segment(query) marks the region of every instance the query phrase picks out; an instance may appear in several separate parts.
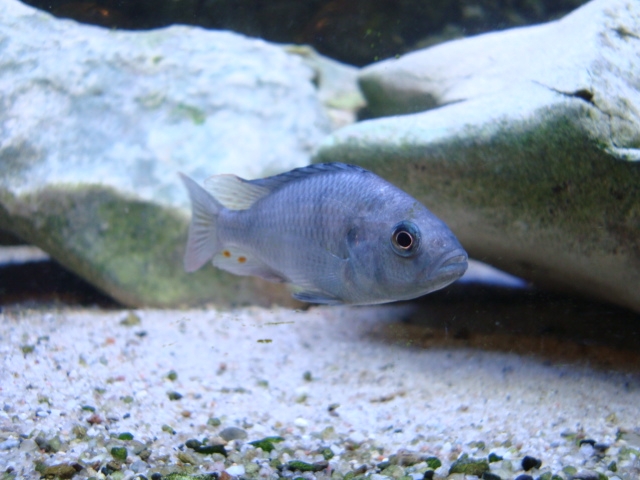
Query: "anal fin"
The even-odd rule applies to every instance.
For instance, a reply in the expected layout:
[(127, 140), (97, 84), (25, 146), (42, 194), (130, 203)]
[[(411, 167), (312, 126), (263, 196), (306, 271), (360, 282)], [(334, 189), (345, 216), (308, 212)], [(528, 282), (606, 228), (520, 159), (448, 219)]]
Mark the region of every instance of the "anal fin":
[(284, 276), (267, 265), (258, 259), (252, 254), (237, 247), (226, 247), (215, 255), (212, 262), (214, 266), (234, 274), (244, 276), (256, 276), (272, 282), (284, 283), (289, 281)]

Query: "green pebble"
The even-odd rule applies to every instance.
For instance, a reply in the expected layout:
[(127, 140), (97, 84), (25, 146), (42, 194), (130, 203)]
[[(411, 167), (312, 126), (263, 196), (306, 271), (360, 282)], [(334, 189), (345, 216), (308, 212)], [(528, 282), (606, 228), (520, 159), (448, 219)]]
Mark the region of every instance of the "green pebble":
[(221, 421), (219, 418), (215, 417), (210, 417), (207, 422), (207, 425), (216, 427), (221, 425)]
[(440, 460), (436, 457), (428, 457), (424, 460), (429, 468), (430, 469), (435, 470), (442, 466), (442, 464)]
[(162, 431), (175, 435), (176, 433), (176, 431), (170, 426), (165, 424), (161, 426)]
[(128, 395), (126, 396), (121, 397), (121, 402), (122, 400), (125, 404), (129, 404), (133, 403), (134, 399), (132, 396)]
[(400, 478), (405, 476), (405, 469), (397, 465), (390, 465), (390, 466), (379, 472), (383, 475), (396, 479), (400, 479)]
[(77, 472), (73, 466), (69, 464), (59, 464), (45, 467), (41, 473), (45, 477), (52, 478), (69, 479), (73, 477)]
[(616, 461), (612, 461), (608, 464), (607, 468), (612, 472), (617, 472), (617, 465)]
[(265, 452), (269, 453), (275, 449), (274, 443), (278, 443), (284, 441), (284, 437), (274, 436), (269, 436), (271, 437), (266, 437), (262, 439), (250, 442), (249, 444), (261, 449)]
[(92, 406), (88, 405), (84, 405), (80, 408), (84, 411), (88, 411), (95, 412), (96, 410), (96, 408)]
[(132, 434), (128, 432), (122, 432), (124, 433), (120, 433), (117, 438), (121, 440), (133, 440), (133, 438), (134, 438)]
[(493, 463), (498, 462), (503, 460), (503, 457), (491, 452), (488, 457), (488, 459), (489, 463)]
[(170, 371), (169, 371), (166, 377), (168, 379), (172, 381), (173, 381), (177, 380), (178, 376), (176, 371), (172, 370)]
[(322, 448), (320, 452), (323, 457), (325, 460), (329, 460), (333, 458), (335, 456), (334, 455), (333, 451), (329, 448)]
[(48, 440), (48, 444), (50, 451), (55, 453), (60, 451), (62, 447), (62, 442), (58, 436), (56, 436)]
[(20, 347), (24, 355), (32, 353), (35, 349), (35, 345), (24, 345)]
[(128, 453), (126, 448), (124, 447), (120, 447), (116, 446), (111, 448), (111, 454), (115, 460), (118, 460), (123, 462), (126, 460), (127, 456)]
[(131, 326), (136, 326), (141, 324), (141, 320), (139, 316), (133, 312), (129, 312), (127, 316), (123, 319), (120, 322), (121, 325), (130, 327)]
[(566, 466), (563, 468), (563, 472), (567, 474), (567, 475), (571, 477), (575, 475), (577, 473), (577, 469), (575, 467), (571, 466)]
[(326, 469), (327, 465), (326, 463), (322, 462), (311, 464), (306, 462), (294, 460), (287, 463), (287, 468), (292, 471), (313, 472), (318, 472)]
[(482, 459), (470, 458), (467, 454), (463, 454), (452, 464), (449, 470), (449, 475), (456, 473), (461, 473), (467, 475), (474, 475), (478, 477), (482, 477), (482, 475), (490, 470), (489, 464), (487, 460)]
[(82, 425), (81, 425), (76, 424), (72, 429), (72, 433), (73, 432), (77, 439), (81, 439), (85, 437), (87, 433), (87, 428)]
[(305, 371), (303, 375), (303, 379), (308, 382), (310, 382), (313, 380), (312, 373), (309, 371)]

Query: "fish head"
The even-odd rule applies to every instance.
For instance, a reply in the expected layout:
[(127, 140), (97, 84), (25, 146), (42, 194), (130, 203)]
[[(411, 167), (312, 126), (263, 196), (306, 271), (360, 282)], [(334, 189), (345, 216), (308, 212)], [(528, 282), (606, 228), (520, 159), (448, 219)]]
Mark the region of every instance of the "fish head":
[[(358, 225), (349, 232), (348, 239), (352, 277), (356, 285), (370, 296), (379, 299), (378, 303), (412, 299), (443, 288), (461, 277), (466, 271), (468, 264), (468, 255), (448, 226), (421, 204), (415, 202), (411, 208), (390, 208), (385, 212), (380, 212), (374, 217), (360, 221)], [(361, 303), (374, 303), (370, 299)]]

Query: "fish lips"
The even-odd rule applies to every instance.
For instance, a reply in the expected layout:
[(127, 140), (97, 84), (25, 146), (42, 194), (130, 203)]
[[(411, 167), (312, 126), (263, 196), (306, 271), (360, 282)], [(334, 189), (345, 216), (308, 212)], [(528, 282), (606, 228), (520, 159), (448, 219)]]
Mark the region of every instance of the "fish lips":
[(468, 255), (462, 248), (449, 251), (445, 253), (429, 267), (427, 277), (432, 291), (440, 289), (459, 279), (466, 271), (468, 267)]

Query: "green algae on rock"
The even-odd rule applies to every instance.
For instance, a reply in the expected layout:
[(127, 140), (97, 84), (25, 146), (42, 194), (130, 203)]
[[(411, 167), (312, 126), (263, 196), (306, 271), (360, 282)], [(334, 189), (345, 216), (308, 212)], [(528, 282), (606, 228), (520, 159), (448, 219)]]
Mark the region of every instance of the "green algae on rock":
[(190, 275), (183, 271), (182, 259), (188, 221), (183, 212), (141, 200), (123, 197), (114, 189), (98, 185), (82, 187), (52, 187), (19, 197), (6, 199), (0, 207), (0, 223), (11, 222), (13, 231), (49, 253), (58, 261), (125, 305), (160, 307), (201, 304), (212, 302), (222, 305), (249, 303), (269, 303), (278, 298), (291, 305), (288, 292), (280, 286), (270, 286), (265, 290), (260, 290), (260, 279), (237, 279), (232, 275), (211, 268)]
[(466, 454), (462, 454), (456, 461), (452, 463), (449, 469), (449, 475), (456, 473), (461, 473), (467, 475), (474, 475), (481, 478), (483, 474), (490, 471), (489, 462), (485, 459), (478, 459), (470, 457)]

